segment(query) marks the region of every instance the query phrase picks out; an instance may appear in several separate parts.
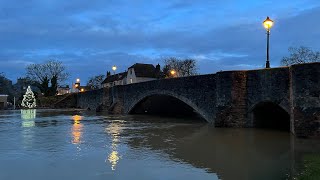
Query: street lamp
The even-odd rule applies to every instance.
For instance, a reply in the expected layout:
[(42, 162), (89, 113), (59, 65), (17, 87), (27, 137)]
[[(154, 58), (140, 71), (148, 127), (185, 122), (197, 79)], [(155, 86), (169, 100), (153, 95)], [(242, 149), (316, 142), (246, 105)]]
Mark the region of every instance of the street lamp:
[(77, 93), (80, 87), (80, 79), (78, 78), (77, 77), (76, 82), (74, 85), (74, 88)]
[(175, 76), (176, 72), (175, 70), (171, 70), (170, 73), (173, 77)]
[(269, 42), (270, 30), (273, 25), (273, 21), (268, 17), (267, 16), (266, 20), (263, 21), (263, 24), (265, 28), (267, 31), (267, 57), (266, 64), (266, 68), (270, 68), (269, 55)]
[(115, 65), (111, 67), (113, 68), (112, 69), (114, 73), (114, 75), (117, 68)]

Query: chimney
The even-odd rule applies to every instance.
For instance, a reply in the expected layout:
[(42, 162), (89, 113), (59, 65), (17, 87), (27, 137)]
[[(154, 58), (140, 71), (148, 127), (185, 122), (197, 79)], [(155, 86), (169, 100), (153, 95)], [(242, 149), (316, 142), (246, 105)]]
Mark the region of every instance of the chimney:
[(156, 69), (159, 73), (160, 70), (160, 67), (159, 62), (157, 66), (156, 64)]
[(107, 77), (111, 75), (110, 71), (107, 71)]

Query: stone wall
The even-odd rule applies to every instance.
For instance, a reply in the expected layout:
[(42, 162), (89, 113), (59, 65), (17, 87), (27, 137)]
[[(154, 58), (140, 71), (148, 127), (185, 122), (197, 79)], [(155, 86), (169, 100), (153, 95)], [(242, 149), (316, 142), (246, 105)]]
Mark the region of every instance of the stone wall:
[(182, 101), (190, 106), (194, 109), (205, 119), (209, 122), (213, 122), (214, 117), (215, 101), (215, 95), (216, 97), (215, 88), (216, 82), (215, 84), (216, 74), (210, 75), (204, 75), (187, 77), (183, 78), (179, 78), (165, 79), (133, 84), (124, 86), (117, 86), (113, 88), (116, 93), (116, 99), (119, 99), (118, 104), (123, 106), (123, 113), (129, 113), (134, 107), (138, 103), (145, 98), (149, 96), (156, 95), (168, 95), (176, 98)]
[(105, 97), (104, 90), (105, 89), (98, 89), (100, 90), (95, 90), (83, 92), (81, 93), (77, 93), (77, 108), (81, 108), (91, 110), (97, 110), (99, 106), (100, 106), (103, 104), (104, 100), (104, 95)]
[(157, 80), (103, 89), (81, 93), (78, 94), (77, 101), (77, 107), (95, 110), (100, 108), (115, 114), (128, 114), (140, 102), (146, 98), (155, 95), (162, 95), (171, 96), (178, 99), (191, 107), (203, 117), (204, 119), (218, 127), (255, 127), (252, 112), (255, 107), (261, 103), (270, 102), (280, 107), (290, 115), (291, 122), (290, 131), (300, 136), (311, 136), (320, 137), (320, 63), (311, 63), (288, 67), (243, 71), (231, 71), (219, 72), (215, 74)]
[(290, 87), (291, 99), (290, 103), (291, 109), (291, 122), (294, 127), (293, 131), (297, 136), (310, 137), (320, 137), (320, 63), (309, 63), (311, 64), (295, 65), (290, 67), (291, 76)]
[(282, 108), (288, 113), (290, 114), (290, 106), (289, 102), (290, 96), (290, 85), (289, 68), (285, 67), (283, 68), (276, 68), (259, 70), (249, 71), (247, 73), (247, 92), (246, 96), (247, 100), (246, 99), (247, 109), (247, 121), (246, 123), (248, 127), (255, 127), (252, 115), (252, 111), (256, 105), (260, 103), (267, 102), (271, 102), (278, 105)]

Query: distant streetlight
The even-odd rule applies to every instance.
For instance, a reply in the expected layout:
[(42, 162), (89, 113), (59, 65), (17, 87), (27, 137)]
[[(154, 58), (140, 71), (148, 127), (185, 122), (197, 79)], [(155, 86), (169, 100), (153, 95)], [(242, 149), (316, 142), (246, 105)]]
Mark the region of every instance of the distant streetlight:
[(114, 75), (117, 68), (115, 65), (111, 67), (113, 68), (112, 69), (114, 73)]
[(266, 64), (266, 68), (270, 68), (269, 55), (269, 42), (270, 30), (273, 25), (273, 21), (268, 17), (267, 16), (266, 20), (263, 21), (263, 24), (265, 28), (267, 31), (267, 57)]
[(173, 77), (176, 75), (176, 71), (175, 70), (171, 70), (170, 73)]
[(74, 88), (76, 92), (79, 92), (80, 84), (80, 79), (78, 78), (77, 77), (76, 82), (74, 85)]
[(80, 92), (84, 92), (84, 88), (81, 88)]

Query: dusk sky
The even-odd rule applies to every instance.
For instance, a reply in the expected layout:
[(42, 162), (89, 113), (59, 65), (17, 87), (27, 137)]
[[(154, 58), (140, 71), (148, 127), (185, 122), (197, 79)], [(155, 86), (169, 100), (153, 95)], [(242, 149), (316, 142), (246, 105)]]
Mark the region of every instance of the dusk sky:
[(271, 30), (270, 45), (270, 55), (271, 67), (279, 66), (282, 57), (288, 55), (288, 46), (306, 46), (316, 50), (320, 50), (320, 0), (267, 0), (263, 1), (253, 0), (245, 0), (241, 1), (233, 0), (172, 0), (168, 1), (160, 0), (97, 0), (93, 1), (75, 0), (32, 0), (28, 1), (14, 0), (0, 0), (0, 72), (4, 72), (6, 76), (15, 82), (17, 77), (25, 76), (25, 66), (34, 63), (40, 63), (50, 59), (62, 60), (71, 76), (67, 82), (71, 83), (76, 77), (80, 77), (82, 82), (86, 82), (89, 76), (104, 74), (115, 64), (118, 68), (118, 72), (126, 70), (129, 66), (137, 62), (144, 63), (163, 64), (162, 57), (189, 57), (197, 60), (199, 73), (204, 74), (224, 70), (253, 69), (264, 67), (266, 56), (266, 36), (262, 21), (268, 16), (276, 22)]

